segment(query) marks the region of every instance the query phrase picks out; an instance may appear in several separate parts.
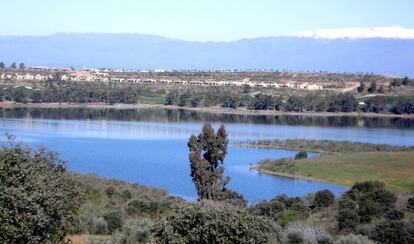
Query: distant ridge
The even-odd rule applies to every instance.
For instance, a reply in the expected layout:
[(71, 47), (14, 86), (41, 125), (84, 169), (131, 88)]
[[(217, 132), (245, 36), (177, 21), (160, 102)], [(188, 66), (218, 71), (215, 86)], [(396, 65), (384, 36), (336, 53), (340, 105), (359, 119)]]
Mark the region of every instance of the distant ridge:
[(297, 32), (284, 35), (287, 36), (294, 37), (313, 38), (337, 39), (339, 38), (363, 39), (372, 38), (400, 39), (414, 39), (414, 29), (410, 29), (404, 28), (397, 26), (391, 27), (385, 27), (363, 28), (355, 28), (333, 29), (324, 29), (307, 31), (301, 32)]
[(412, 30), (404, 29), (397, 27), (388, 27), (384, 28), (373, 28), (361, 36), (361, 29), (348, 29), (340, 35), (335, 31), (306, 32), (301, 34), (295, 33), (283, 36), (247, 39), (227, 42), (197, 42), (180, 40), (151, 35), (133, 34), (60, 33), (47, 36), (0, 36), (0, 60), (9, 65), (13, 62), (23, 62), (29, 66), (68, 67), (105, 67), (119, 69), (195, 69), (201, 70), (216, 69), (265, 69), (299, 71), (358, 72), (364, 72), (391, 75), (414, 77), (414, 39), (408, 38)]

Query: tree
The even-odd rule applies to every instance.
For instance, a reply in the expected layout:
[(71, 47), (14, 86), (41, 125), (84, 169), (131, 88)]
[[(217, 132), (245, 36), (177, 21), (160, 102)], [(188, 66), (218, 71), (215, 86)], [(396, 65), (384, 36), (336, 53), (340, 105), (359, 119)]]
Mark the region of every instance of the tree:
[(360, 93), (364, 92), (365, 88), (365, 83), (361, 81), (359, 86), (357, 88), (358, 93)]
[(408, 97), (399, 97), (395, 105), (391, 108), (391, 112), (398, 114), (402, 114), (405, 113), (409, 114), (414, 113), (414, 98)]
[(356, 202), (346, 197), (342, 197), (339, 201), (338, 219), (338, 227), (340, 230), (347, 229), (355, 229), (359, 223), (360, 222), (360, 218), (357, 211), (358, 211), (358, 206)]
[(316, 207), (328, 207), (335, 203), (335, 195), (330, 191), (326, 189), (327, 190), (323, 190), (316, 192), (315, 196), (314, 203)]
[(294, 158), (296, 160), (304, 159), (308, 158), (308, 155), (306, 151), (301, 151), (297, 153)]
[(15, 62), (13, 62), (10, 66), (11, 69), (16, 69), (17, 67)]
[(371, 84), (372, 85), (368, 88), (368, 92), (371, 93), (375, 93), (377, 90), (377, 86), (376, 81), (372, 81)]
[(384, 85), (381, 85), (378, 90), (378, 93), (382, 93), (381, 94), (385, 93), (385, 90)]
[(363, 108), (364, 112), (369, 112), (380, 113), (385, 109), (387, 102), (387, 98), (383, 96), (378, 96), (376, 97), (372, 97), (366, 100), (365, 102), (366, 106)]
[(123, 219), (122, 212), (115, 210), (116, 211), (112, 211), (105, 213), (103, 217), (104, 219), (107, 223), (109, 233), (114, 233), (114, 231), (119, 229), (121, 228), (123, 223)]
[(286, 111), (290, 111), (301, 112), (305, 110), (305, 104), (304, 99), (298, 96), (290, 96), (288, 99), (287, 103), (285, 105), (285, 109)]
[(370, 234), (370, 238), (375, 241), (379, 243), (390, 243), (409, 244), (414, 243), (414, 224), (408, 222), (398, 221), (400, 220), (394, 221), (386, 220), (379, 224), (374, 229)]
[(390, 82), (389, 86), (392, 87), (397, 87), (402, 85), (402, 81), (399, 79), (394, 79)]
[(5, 63), (4, 62), (0, 62), (0, 69), (4, 69), (5, 67)]
[(408, 78), (406, 75), (403, 79), (402, 84), (405, 86), (409, 85), (409, 83), (410, 83)]
[(275, 103), (274, 98), (270, 95), (268, 95), (261, 93), (255, 95), (251, 105), (249, 106), (252, 108), (256, 110), (260, 110), (275, 109)]
[(414, 211), (414, 197), (410, 197), (408, 200), (407, 210), (408, 209), (410, 211)]
[(40, 147), (32, 153), (31, 148), (14, 142), (13, 136), (8, 136), (9, 144), (0, 150), (0, 243), (55, 243), (61, 241), (70, 231), (77, 222), (77, 214), (80, 204), (80, 195), (77, 187), (75, 183), (66, 172), (65, 167), (65, 162), (58, 159), (57, 154)]
[(20, 63), (19, 65), (19, 69), (25, 69), (25, 64), (24, 63)]
[[(373, 217), (380, 217), (393, 208), (396, 200), (396, 198), (394, 194), (385, 189), (384, 183), (376, 181), (367, 181), (369, 182), (355, 183), (350, 190), (343, 194), (342, 198), (346, 199), (347, 198), (357, 204), (357, 208), (352, 208), (352, 210), (355, 210), (360, 219), (360, 223), (369, 223)], [(344, 208), (348, 208), (343, 205), (339, 204), (339, 211)]]
[(208, 199), (209, 200), (215, 200), (219, 198), (220, 193), (226, 190), (225, 186), (230, 181), (230, 177), (223, 178), (224, 168), (223, 166), (225, 157), (227, 153), (227, 148), (228, 144), (227, 133), (223, 125), (219, 129), (216, 134), (210, 123), (203, 125), (202, 132), (197, 136), (191, 135), (188, 142), (190, 166), (191, 166), (191, 176), (194, 183), (200, 200)]

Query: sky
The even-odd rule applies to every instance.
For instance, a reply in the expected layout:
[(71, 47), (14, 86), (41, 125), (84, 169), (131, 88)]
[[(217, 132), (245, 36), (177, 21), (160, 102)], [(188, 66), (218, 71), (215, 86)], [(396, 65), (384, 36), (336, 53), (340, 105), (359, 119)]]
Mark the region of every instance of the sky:
[(398, 26), (414, 29), (414, 0), (408, 0), (168, 0), (29, 0), (0, 0), (0, 35), (47, 35), (60, 32), (91, 33), (135, 33), (159, 35), (172, 38), (195, 41), (228, 41), (246, 38), (272, 36), (301, 31), (317, 29), (332, 29), (352, 27), (371, 27)]

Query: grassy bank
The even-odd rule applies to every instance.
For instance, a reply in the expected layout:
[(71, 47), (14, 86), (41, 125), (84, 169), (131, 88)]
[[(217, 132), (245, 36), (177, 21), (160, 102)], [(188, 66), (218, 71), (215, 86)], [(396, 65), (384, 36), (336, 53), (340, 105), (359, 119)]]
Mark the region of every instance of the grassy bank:
[(321, 141), (309, 140), (297, 140), (277, 141), (270, 141), (248, 142), (242, 144), (248, 146), (305, 151), (314, 151), (322, 153), (320, 157), (295, 160), (287, 158), (276, 160), (269, 159), (261, 161), (255, 168), (260, 172), (277, 175), (289, 176), (308, 179), (312, 179), (344, 185), (351, 185), (357, 182), (378, 180), (384, 182), (388, 188), (394, 191), (403, 192), (409, 191), (414, 188), (414, 147), (406, 147), (350, 142)]
[(385, 152), (383, 151), (389, 152), (414, 151), (414, 146), (408, 147), (400, 146), (396, 146), (381, 144), (374, 144), (357, 142), (341, 141), (319, 140), (291, 139), (286, 140), (274, 140), (252, 141), (247, 141), (242, 143), (241, 145), (246, 146), (268, 148), (272, 148), (292, 150), (303, 151), (309, 151), (325, 153), (336, 153), (359, 152)]
[(297, 160), (286, 160), (263, 161), (257, 166), (257, 170), (266, 173), (280, 174), (286, 176), (300, 177), (309, 179), (313, 179), (345, 185), (351, 185), (357, 182), (374, 180), (383, 181), (389, 189), (400, 192), (405, 191), (409, 191), (414, 188), (414, 152), (363, 152), (340, 154), (325, 155), (317, 158), (313, 158)]

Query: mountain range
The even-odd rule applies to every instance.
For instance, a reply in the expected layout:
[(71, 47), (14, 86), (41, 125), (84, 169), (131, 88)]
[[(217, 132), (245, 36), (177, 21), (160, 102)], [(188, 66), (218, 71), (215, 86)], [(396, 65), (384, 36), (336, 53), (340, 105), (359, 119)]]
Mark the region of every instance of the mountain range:
[(6, 63), (17, 62), (23, 62), (29, 66), (68, 67), (104, 67), (120, 69), (264, 69), (299, 71), (358, 72), (365, 72), (389, 75), (409, 76), (414, 77), (414, 30), (406, 29), (399, 27), (387, 27), (383, 28), (351, 28), (339, 30), (317, 30), (271, 37), (255, 38), (224, 42), (200, 42), (180, 40), (151, 35), (135, 34), (58, 33), (47, 36), (0, 36), (0, 60)]

